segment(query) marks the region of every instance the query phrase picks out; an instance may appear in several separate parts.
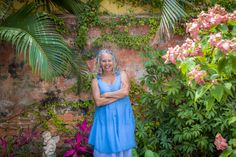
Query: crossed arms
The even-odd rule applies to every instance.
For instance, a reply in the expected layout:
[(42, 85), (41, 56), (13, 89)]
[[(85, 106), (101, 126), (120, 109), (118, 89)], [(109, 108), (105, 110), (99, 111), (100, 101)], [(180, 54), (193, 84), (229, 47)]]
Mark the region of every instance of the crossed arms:
[(100, 95), (100, 93), (98, 85), (97, 79), (93, 79), (92, 82), (92, 92), (94, 100), (95, 100), (96, 106), (103, 106), (113, 102), (117, 100), (126, 96), (128, 96), (129, 92), (129, 81), (127, 75), (123, 70), (120, 75), (121, 75), (121, 88), (118, 90), (117, 91), (104, 93), (103, 95)]

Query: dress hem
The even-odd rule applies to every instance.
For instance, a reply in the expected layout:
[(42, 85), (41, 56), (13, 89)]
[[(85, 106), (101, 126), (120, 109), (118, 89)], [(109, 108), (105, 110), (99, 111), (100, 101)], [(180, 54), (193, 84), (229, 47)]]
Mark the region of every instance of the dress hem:
[[(134, 148), (136, 148), (136, 145), (134, 145), (132, 146), (118, 150), (119, 151), (114, 151), (110, 152), (109, 150), (109, 152), (100, 150), (101, 149), (97, 149), (96, 147), (93, 147), (93, 149), (99, 152), (109, 154), (113, 153), (117, 153), (128, 150)], [(90, 144), (90, 145), (94, 146), (91, 144)]]

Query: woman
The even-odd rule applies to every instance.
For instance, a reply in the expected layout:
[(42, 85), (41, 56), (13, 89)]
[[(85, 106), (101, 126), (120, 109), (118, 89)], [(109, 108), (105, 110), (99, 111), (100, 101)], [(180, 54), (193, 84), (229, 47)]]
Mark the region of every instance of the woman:
[(127, 75), (124, 71), (119, 71), (117, 67), (117, 62), (115, 57), (112, 51), (108, 50), (101, 50), (97, 57), (97, 78), (93, 79), (92, 84), (92, 91), (93, 95), (96, 105), (96, 109), (94, 117), (93, 125), (90, 134), (88, 143), (94, 146), (94, 157), (132, 157), (132, 148), (136, 146), (135, 142), (134, 127), (135, 129), (134, 121), (134, 117), (129, 97), (128, 98), (129, 90), (129, 83)]

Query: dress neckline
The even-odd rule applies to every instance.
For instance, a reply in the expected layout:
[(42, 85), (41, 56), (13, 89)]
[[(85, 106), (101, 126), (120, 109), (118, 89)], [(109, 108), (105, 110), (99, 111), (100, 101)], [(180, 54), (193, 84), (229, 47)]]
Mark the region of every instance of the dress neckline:
[(102, 76), (101, 79), (100, 78), (101, 82), (103, 82), (105, 84), (110, 85), (114, 85), (115, 84), (117, 79), (117, 75), (115, 75), (115, 79), (114, 80), (111, 84), (106, 82), (102, 80)]

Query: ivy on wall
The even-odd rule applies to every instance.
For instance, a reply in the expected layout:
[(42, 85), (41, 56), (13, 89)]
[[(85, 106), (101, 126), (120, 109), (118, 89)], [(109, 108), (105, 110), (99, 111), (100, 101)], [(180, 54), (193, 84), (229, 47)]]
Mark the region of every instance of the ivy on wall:
[[(96, 26), (100, 28), (102, 30), (103, 34), (94, 41), (93, 44), (95, 46), (101, 46), (105, 41), (115, 43), (119, 46), (124, 48), (128, 48), (132, 49), (139, 50), (143, 49), (148, 46), (151, 39), (152, 39), (156, 32), (158, 28), (159, 22), (158, 24), (158, 19), (155, 17), (138, 17), (127, 15), (125, 16), (109, 18), (109, 20), (99, 23)], [(141, 27), (145, 25), (148, 26), (148, 31), (149, 32), (144, 35), (131, 35), (129, 30), (133, 27)]]

